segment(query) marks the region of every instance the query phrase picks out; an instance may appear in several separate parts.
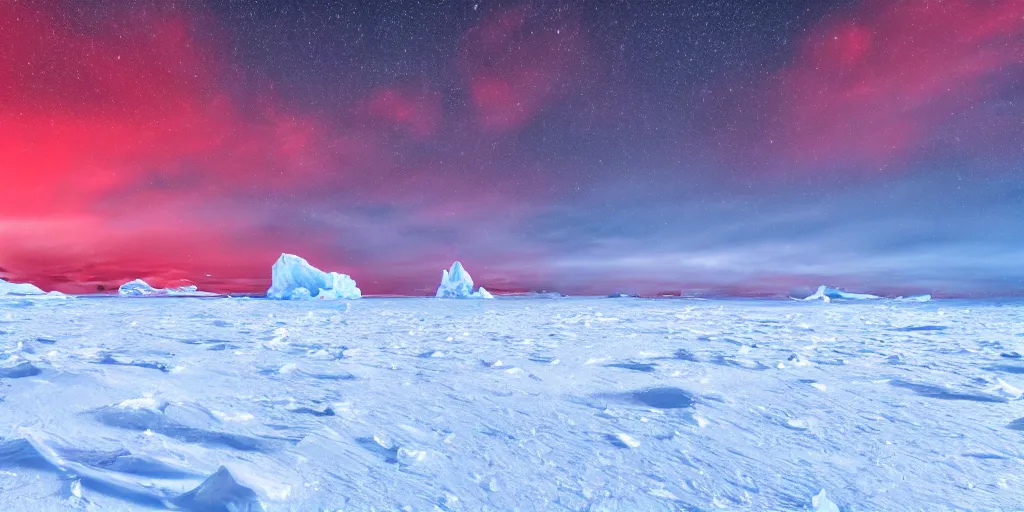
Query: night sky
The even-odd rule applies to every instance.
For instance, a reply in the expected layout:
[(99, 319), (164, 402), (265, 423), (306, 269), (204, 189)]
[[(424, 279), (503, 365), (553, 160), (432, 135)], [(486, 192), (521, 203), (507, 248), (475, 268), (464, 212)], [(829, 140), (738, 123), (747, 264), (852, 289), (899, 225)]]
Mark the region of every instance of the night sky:
[(1024, 289), (1024, 0), (670, 1), (210, 1), (200, 2), (0, 0), (0, 277), (68, 292), (93, 292), (141, 277), (160, 287), (189, 281), (211, 291), (257, 292), (269, 286), (271, 266), (281, 252), (298, 253), (320, 268), (352, 274), (366, 294), (432, 293), (443, 268), (460, 259), (478, 282), (495, 291), (553, 290), (580, 295), (616, 292), (754, 295), (794, 293), (826, 283), (874, 293), (933, 293), (950, 296), (1021, 294)]

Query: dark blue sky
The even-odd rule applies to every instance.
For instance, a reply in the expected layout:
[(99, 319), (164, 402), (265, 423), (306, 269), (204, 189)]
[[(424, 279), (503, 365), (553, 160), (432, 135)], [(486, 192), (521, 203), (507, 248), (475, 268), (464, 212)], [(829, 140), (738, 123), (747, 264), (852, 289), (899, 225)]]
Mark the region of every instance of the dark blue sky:
[(256, 291), (268, 286), (270, 266), (281, 251), (300, 254), (322, 268), (350, 273), (367, 293), (420, 294), (434, 287), (442, 269), (458, 258), (487, 289), (604, 293), (615, 291), (757, 295), (797, 293), (825, 282), (868, 292), (1003, 295), (1024, 292), (1024, 5), (1014, 0), (563, 2), (244, 2), (50, 1), (0, 5), (0, 174), (8, 193), (0, 204), (0, 275), (74, 293), (110, 287), (140, 276), (160, 285), (187, 280), (216, 291)]

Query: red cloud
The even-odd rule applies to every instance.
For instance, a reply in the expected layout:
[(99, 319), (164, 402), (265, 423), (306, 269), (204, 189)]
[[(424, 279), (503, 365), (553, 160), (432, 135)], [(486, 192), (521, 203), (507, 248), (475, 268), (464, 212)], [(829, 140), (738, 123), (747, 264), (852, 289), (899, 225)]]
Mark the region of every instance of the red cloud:
[[(987, 124), (972, 110), (1007, 86), (1012, 77), (1008, 70), (1024, 65), (1024, 2), (1009, 0), (979, 2), (967, 0), (889, 2), (885, 0), (869, 0), (835, 21), (822, 22), (801, 42), (794, 62), (777, 73), (755, 98), (739, 101), (748, 127), (739, 131), (743, 138), (728, 145), (746, 147), (748, 153), (771, 160), (755, 164), (800, 171), (845, 167), (878, 169), (918, 154), (943, 130), (957, 123)], [(749, 112), (758, 112), (759, 122), (749, 117)], [(964, 147), (977, 141), (961, 140)]]
[(549, 104), (571, 91), (578, 82), (583, 69), (584, 40), (578, 23), (574, 18), (566, 16), (552, 19), (549, 12), (542, 12), (528, 5), (513, 9), (495, 12), (469, 31), (463, 39), (459, 57), (459, 68), (467, 84), (478, 122), (486, 129), (495, 132), (504, 132), (520, 128)]
[(443, 114), (439, 95), (433, 92), (417, 91), (395, 87), (382, 87), (374, 91), (365, 103), (365, 108), (370, 117), (402, 130), (419, 139), (428, 139), (434, 136), (439, 128)]
[(164, 177), (184, 178), (183, 174), (206, 174), (254, 177), (267, 168), (275, 168), (259, 177), (269, 179), (315, 172), (312, 145), (324, 136), (313, 120), (271, 109), (249, 113), (232, 94), (216, 49), (197, 37), (188, 15), (175, 11), (130, 19), (129, 29), (76, 32), (58, 21), (54, 13), (35, 11), (24, 3), (5, 3), (0, 8), (0, 41), (4, 45), (0, 91), (0, 164), (5, 182), (18, 188), (19, 194), (0, 205), (0, 212), (49, 214), (64, 209), (76, 210), (101, 195), (158, 171)]
[[(5, 193), (0, 204), (0, 259), (10, 271), (36, 278), (44, 287), (73, 275), (102, 284), (142, 276), (171, 279), (181, 270), (202, 277), (213, 268), (234, 275), (240, 266), (231, 259), (255, 244), (243, 231), (251, 228), (251, 217), (227, 218), (223, 211), (204, 213), (204, 208), (239, 190), (250, 193), (265, 188), (288, 190), (292, 183), (323, 179), (337, 180), (346, 160), (358, 160), (362, 144), (351, 142), (310, 117), (289, 111), (272, 100), (246, 102), (231, 86), (233, 80), (217, 46), (203, 37), (201, 20), (193, 13), (173, 9), (147, 14), (131, 13), (106, 25), (75, 29), (65, 22), (66, 16), (51, 3), (0, 2), (0, 177)], [(87, 276), (91, 267), (107, 272)]]

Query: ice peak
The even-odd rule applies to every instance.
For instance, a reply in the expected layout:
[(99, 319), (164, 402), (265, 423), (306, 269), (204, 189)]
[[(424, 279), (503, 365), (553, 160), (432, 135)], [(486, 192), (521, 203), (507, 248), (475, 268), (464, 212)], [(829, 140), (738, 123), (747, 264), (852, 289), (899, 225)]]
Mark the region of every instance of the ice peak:
[(489, 299), (494, 297), (487, 290), (481, 287), (475, 291), (473, 290), (474, 284), (472, 278), (459, 261), (455, 261), (449, 269), (442, 270), (442, 275), (441, 282), (436, 293), (436, 297), (441, 298), (482, 298)]
[(197, 487), (174, 500), (174, 504), (180, 507), (191, 510), (214, 510), (256, 512), (261, 512), (265, 509), (258, 496), (252, 489), (238, 482), (232, 473), (222, 465), (218, 470)]

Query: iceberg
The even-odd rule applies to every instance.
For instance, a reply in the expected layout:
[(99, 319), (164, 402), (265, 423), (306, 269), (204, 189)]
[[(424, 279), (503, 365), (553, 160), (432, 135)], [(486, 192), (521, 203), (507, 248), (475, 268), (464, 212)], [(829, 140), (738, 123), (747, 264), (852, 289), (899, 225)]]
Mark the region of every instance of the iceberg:
[(485, 288), (479, 287), (475, 292), (473, 289), (474, 283), (469, 273), (465, 271), (461, 263), (456, 260), (449, 270), (443, 270), (441, 282), (436, 293), (436, 297), (441, 298), (472, 298), (493, 299), (493, 296)]
[(141, 279), (136, 279), (122, 285), (118, 289), (118, 295), (121, 297), (196, 297), (215, 296), (218, 294), (207, 292), (202, 292), (194, 285), (189, 285), (180, 287), (163, 289), (153, 287)]
[(881, 297), (874, 295), (848, 292), (823, 285), (818, 287), (817, 291), (813, 294), (801, 300), (805, 301), (822, 300), (829, 303), (832, 299), (852, 300), (865, 300), (880, 299)]
[(899, 301), (906, 302), (927, 302), (931, 301), (932, 297), (930, 294), (926, 294), (922, 295), (910, 296), (905, 297), (901, 296), (893, 300)]
[(43, 295), (46, 293), (39, 288), (29, 283), (11, 283), (0, 278), (0, 296), (9, 295), (21, 296), (32, 295)]
[(357, 286), (356, 281), (347, 275), (334, 272), (326, 273), (312, 266), (304, 259), (298, 256), (290, 254), (282, 254), (272, 267), (272, 283), (266, 295), (269, 299), (288, 300), (321, 299), (326, 300), (349, 299), (361, 299), (361, 291)]

